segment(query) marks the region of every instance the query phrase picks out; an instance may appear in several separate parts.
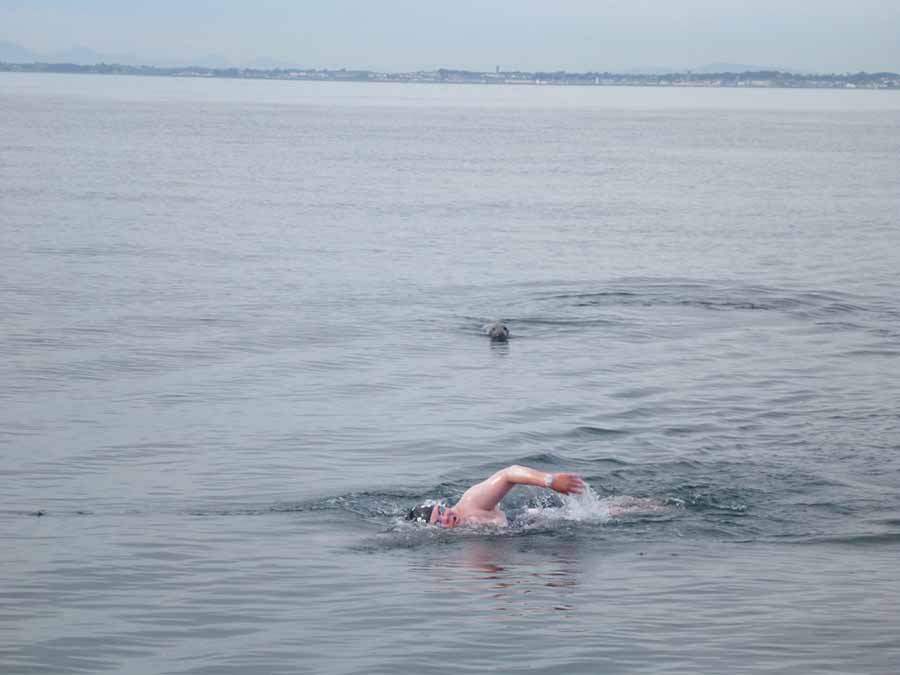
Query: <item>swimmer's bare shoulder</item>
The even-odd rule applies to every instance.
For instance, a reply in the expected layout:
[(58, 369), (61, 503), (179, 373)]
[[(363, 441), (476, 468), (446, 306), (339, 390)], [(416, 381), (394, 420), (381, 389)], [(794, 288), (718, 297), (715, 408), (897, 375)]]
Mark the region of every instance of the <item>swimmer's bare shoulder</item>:
[(498, 509), (490, 511), (483, 511), (477, 510), (469, 512), (464, 511), (461, 516), (464, 525), (488, 525), (502, 527), (508, 526), (508, 520), (506, 514)]

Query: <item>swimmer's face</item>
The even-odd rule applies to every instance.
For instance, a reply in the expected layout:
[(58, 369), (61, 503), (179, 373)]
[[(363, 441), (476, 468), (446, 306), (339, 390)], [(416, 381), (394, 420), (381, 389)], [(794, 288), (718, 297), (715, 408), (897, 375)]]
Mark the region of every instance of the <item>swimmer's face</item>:
[(438, 505), (432, 511), (429, 524), (447, 528), (455, 528), (461, 524), (461, 520), (452, 508)]

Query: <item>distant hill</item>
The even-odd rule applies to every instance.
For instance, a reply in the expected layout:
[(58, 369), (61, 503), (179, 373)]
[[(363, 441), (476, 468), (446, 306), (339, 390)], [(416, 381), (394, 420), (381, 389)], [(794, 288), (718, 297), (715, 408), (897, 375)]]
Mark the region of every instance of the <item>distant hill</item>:
[(6, 41), (0, 41), (0, 61), (11, 63), (31, 63), (40, 60), (40, 56), (25, 47)]
[(298, 67), (297, 63), (277, 59), (267, 58), (257, 58), (247, 62), (247, 67), (262, 69), (289, 69)]
[(671, 68), (659, 66), (645, 66), (641, 67), (632, 68), (621, 71), (623, 74), (642, 75), (671, 75), (680, 72)]
[(224, 68), (237, 67), (229, 59), (215, 54), (206, 54), (204, 55), (191, 58), (161, 60), (160, 65), (176, 67), (187, 65), (212, 68)]
[[(54, 54), (39, 53), (12, 42), (0, 40), (0, 62), (11, 64), (71, 64), (77, 66), (115, 66), (134, 67), (145, 66), (164, 69), (175, 69), (193, 67), (212, 69), (240, 69), (245, 68), (262, 70), (297, 69), (297, 64), (265, 57), (258, 57), (243, 63), (237, 63), (220, 55), (212, 54), (183, 58), (159, 57), (155, 58), (131, 54), (114, 54), (98, 52), (88, 47), (78, 46)], [(667, 79), (680, 75), (691, 75), (695, 76), (723, 74), (740, 75), (744, 73), (777, 72), (789, 74), (803, 78), (817, 73), (779, 66), (717, 62), (694, 68), (684, 68), (678, 69), (665, 66), (645, 66), (616, 71), (617, 75), (640, 77), (656, 77)], [(367, 72), (369, 68), (354, 69)]]
[(56, 62), (72, 63), (82, 65), (91, 65), (101, 63), (116, 63), (126, 65), (140, 65), (140, 60), (131, 55), (115, 54), (103, 54), (86, 47), (78, 46), (52, 55), (52, 60)]
[(7, 41), (0, 41), (0, 62), (13, 63), (64, 63), (80, 65), (114, 64), (130, 66), (140, 66), (173, 67), (191, 65), (214, 68), (225, 68), (234, 66), (225, 58), (215, 55), (205, 55), (199, 58), (183, 59), (148, 58), (132, 54), (117, 54), (100, 52), (84, 46), (76, 46), (70, 49), (50, 54), (39, 53)]
[(691, 69), (691, 72), (703, 74), (714, 73), (738, 73), (768, 71), (793, 72), (798, 71), (781, 67), (742, 64), (728, 63), (714, 63)]
[(51, 54), (42, 54), (8, 41), (0, 41), (0, 61), (11, 63), (34, 63), (38, 62), (71, 63), (81, 65), (92, 65), (100, 63), (118, 63), (126, 65), (141, 65), (141, 59), (131, 55), (116, 55), (100, 53), (85, 47), (76, 47), (62, 52)]
[(648, 66), (632, 68), (620, 71), (625, 74), (644, 75), (669, 75), (690, 72), (696, 74), (732, 73), (740, 74), (746, 72), (774, 71), (798, 73), (801, 71), (780, 67), (745, 64), (720, 62), (705, 65), (694, 68), (674, 68), (663, 66)]

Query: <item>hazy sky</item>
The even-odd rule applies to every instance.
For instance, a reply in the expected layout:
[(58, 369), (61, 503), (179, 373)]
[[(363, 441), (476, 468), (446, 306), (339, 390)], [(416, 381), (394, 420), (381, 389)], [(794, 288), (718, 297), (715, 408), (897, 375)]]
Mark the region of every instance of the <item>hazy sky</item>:
[(239, 66), (264, 58), (304, 67), (355, 68), (407, 70), (453, 67), (481, 70), (506, 69), (622, 70), (644, 66), (693, 67), (719, 62), (781, 67), (812, 71), (900, 70), (900, 0), (599, 0), (493, 0), (475, 1), (389, 0), (159, 0), (136, 4), (123, 0), (0, 0), (0, 38), (46, 55), (82, 46), (107, 54), (131, 54), (151, 62), (195, 62), (213, 54)]

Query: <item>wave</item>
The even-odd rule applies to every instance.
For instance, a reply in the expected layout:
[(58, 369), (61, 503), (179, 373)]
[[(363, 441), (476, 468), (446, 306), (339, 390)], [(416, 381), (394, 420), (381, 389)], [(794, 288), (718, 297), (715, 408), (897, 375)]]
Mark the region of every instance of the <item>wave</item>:
[(815, 535), (797, 538), (797, 544), (820, 545), (824, 544), (833, 545), (842, 545), (856, 547), (878, 547), (887, 545), (893, 547), (900, 543), (900, 531), (893, 532), (873, 532), (851, 533), (839, 535)]
[[(452, 531), (424, 528), (404, 520), (409, 507), (426, 500), (456, 501), (468, 487), (503, 466), (495, 462), (460, 469), (426, 486), (369, 489), (303, 499), (266, 502), (264, 498), (226, 505), (200, 504), (166, 510), (177, 518), (280, 517), (328, 520), (330, 527), (363, 528), (383, 546), (412, 546), (464, 537), (572, 536), (589, 540), (668, 541), (688, 539), (739, 542), (771, 541), (792, 544), (830, 543), (852, 545), (895, 545), (900, 539), (900, 520), (892, 516), (897, 504), (889, 490), (875, 496), (870, 485), (852, 483), (812, 466), (802, 469), (751, 461), (711, 461), (678, 459), (661, 462), (628, 462), (615, 457), (577, 458), (549, 452), (521, 456), (513, 462), (550, 470), (564, 469), (580, 474), (591, 488), (581, 496), (564, 496), (534, 487), (516, 488), (502, 503), (511, 523), (509, 528), (460, 528)], [(119, 508), (114, 512), (92, 504), (23, 505), (21, 510), (0, 512), (5, 517), (143, 518), (149, 510)], [(860, 519), (868, 524), (859, 532)]]
[[(503, 310), (511, 330), (517, 335), (528, 335), (529, 329), (537, 331), (551, 327), (563, 329), (583, 327), (620, 325), (625, 319), (614, 312), (646, 308), (692, 308), (707, 312), (782, 313), (798, 319), (809, 320), (824, 327), (840, 324), (850, 328), (882, 330), (886, 322), (895, 323), (900, 319), (900, 309), (879, 298), (863, 296), (832, 289), (796, 289), (749, 284), (726, 280), (701, 280), (678, 278), (625, 278), (609, 282), (604, 288), (593, 290), (574, 289), (548, 292), (532, 288)], [(484, 322), (484, 317), (470, 317), (473, 322)]]

